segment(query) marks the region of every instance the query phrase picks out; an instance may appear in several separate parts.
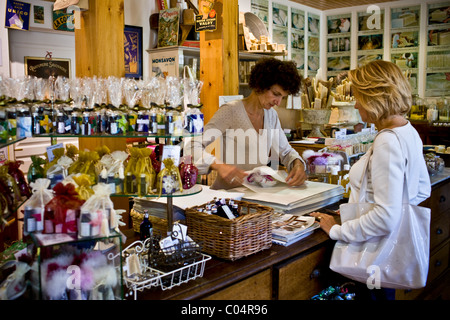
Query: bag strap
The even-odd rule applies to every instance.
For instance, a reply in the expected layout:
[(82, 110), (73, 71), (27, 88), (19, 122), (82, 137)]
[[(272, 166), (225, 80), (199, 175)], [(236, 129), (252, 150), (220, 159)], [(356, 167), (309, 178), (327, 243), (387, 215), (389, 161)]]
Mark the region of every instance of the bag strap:
[[(360, 189), (359, 198), (359, 202), (364, 202), (364, 197), (368, 182), (368, 174), (369, 162), (371, 161), (371, 157), (373, 152), (373, 144), (367, 152), (367, 159), (365, 163), (364, 170), (362, 171), (362, 175)], [(404, 156), (405, 162), (404, 178), (403, 193), (403, 203), (409, 203), (409, 196), (407, 179), (406, 170), (407, 160)], [(395, 130), (389, 129), (384, 129), (378, 133), (377, 136), (382, 132), (389, 131), (393, 133), (397, 138), (403, 155), (404, 155), (400, 138)]]
[(403, 203), (409, 203), (409, 196), (408, 183), (407, 178), (406, 169), (408, 162), (408, 161), (404, 154), (402, 147), (401, 139), (400, 138), (396, 131), (392, 129), (386, 129), (383, 131), (389, 131), (393, 133), (397, 138), (398, 142), (399, 140), (400, 149), (402, 152), (403, 157), (405, 161), (404, 173), (404, 177), (403, 196)]

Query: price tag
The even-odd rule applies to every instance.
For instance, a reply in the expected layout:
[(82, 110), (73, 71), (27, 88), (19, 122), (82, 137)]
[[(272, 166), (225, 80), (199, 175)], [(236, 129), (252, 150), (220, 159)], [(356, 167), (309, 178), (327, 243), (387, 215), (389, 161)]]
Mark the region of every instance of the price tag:
[(57, 143), (59, 144), (52, 145), (46, 148), (47, 152), (48, 160), (50, 162), (54, 160), (53, 150), (61, 148), (65, 148), (64, 147), (63, 143)]
[(180, 159), (181, 149), (180, 145), (164, 145), (163, 147), (163, 151), (161, 159), (161, 170), (165, 169), (164, 168), (164, 165), (163, 160), (167, 158), (172, 158), (174, 163), (174, 165), (178, 167)]

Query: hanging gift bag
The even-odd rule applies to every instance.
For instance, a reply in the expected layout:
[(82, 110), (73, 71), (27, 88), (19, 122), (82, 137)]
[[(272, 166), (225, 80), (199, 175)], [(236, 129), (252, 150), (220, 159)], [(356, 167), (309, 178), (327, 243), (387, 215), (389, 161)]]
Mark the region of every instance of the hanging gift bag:
[[(408, 193), (408, 183), (405, 171), (403, 186), (403, 202), (400, 222), (392, 232), (386, 236), (376, 237), (364, 242), (354, 242), (350, 243), (339, 241), (335, 244), (330, 263), (330, 268), (334, 271), (358, 282), (379, 284), (381, 288), (406, 289), (423, 288), (426, 284), (429, 260), (430, 224), (430, 209), (409, 204)], [(365, 202), (364, 196), (367, 186), (367, 169), (372, 151), (371, 147), (365, 166), (361, 186), (359, 202), (340, 205), (341, 223), (359, 218), (371, 211), (376, 204)]]

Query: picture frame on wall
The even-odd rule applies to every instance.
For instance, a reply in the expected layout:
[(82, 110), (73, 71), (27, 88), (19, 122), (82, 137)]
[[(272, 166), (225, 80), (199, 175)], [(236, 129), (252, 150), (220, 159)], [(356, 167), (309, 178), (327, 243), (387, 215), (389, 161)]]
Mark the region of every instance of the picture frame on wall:
[(142, 27), (136, 26), (125, 25), (124, 30), (124, 51), (125, 73), (125, 77), (130, 78), (135, 78), (139, 79), (143, 78), (143, 50), (142, 37), (143, 31)]
[(70, 78), (71, 74), (71, 60), (64, 58), (53, 58), (49, 59), (44, 57), (37, 57), (25, 56), (24, 59), (25, 71), (25, 75), (30, 76), (34, 76), (38, 78), (42, 78), (47, 79), (51, 76), (56, 77), (60, 76), (63, 77)]

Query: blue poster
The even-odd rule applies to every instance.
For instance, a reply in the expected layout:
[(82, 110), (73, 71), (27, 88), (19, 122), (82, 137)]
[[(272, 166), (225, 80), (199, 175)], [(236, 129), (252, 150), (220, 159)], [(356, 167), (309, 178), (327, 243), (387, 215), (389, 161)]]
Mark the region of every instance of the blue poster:
[(10, 28), (22, 30), (28, 30), (29, 28), (30, 10), (31, 4), (13, 0), (7, 0), (6, 8), (5, 23), (5, 27)]
[(125, 77), (130, 78), (142, 78), (143, 74), (142, 57), (142, 27), (132, 26), (125, 25), (124, 32), (124, 51), (125, 73)]

